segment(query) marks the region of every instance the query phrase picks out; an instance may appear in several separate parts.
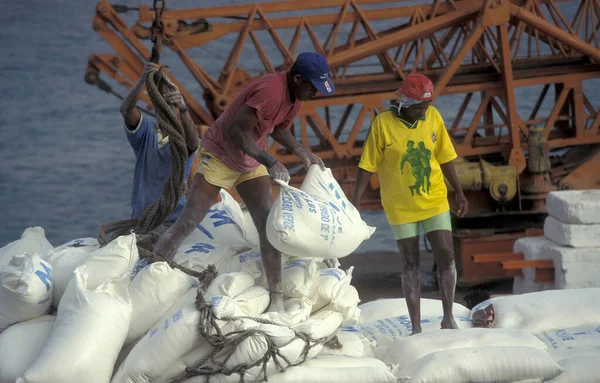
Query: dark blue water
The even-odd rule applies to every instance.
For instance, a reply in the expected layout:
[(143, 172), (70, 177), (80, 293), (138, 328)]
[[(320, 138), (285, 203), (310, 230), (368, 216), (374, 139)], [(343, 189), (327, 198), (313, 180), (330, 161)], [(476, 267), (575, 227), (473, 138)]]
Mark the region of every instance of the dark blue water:
[[(123, 132), (118, 99), (84, 83), (83, 78), (90, 53), (113, 53), (112, 48), (90, 27), (96, 4), (95, 0), (65, 1), (28, 0), (20, 2), (3, 0), (0, 10), (0, 246), (18, 238), (28, 226), (43, 226), (50, 241), (55, 246), (77, 237), (97, 235), (98, 226), (102, 223), (129, 217), (134, 157)], [(217, 76), (231, 47), (233, 36), (192, 54), (210, 73)], [(376, 235), (361, 247), (366, 250), (394, 250), (396, 245), (381, 213), (366, 213), (365, 221), (378, 227)], [(202, 99), (201, 90), (172, 55), (163, 57), (198, 100)], [(244, 3), (248, 1), (189, 1), (177, 0), (169, 3), (177, 8)], [(444, 116), (453, 115), (461, 101), (449, 97), (435, 104)], [(255, 54), (242, 63), (251, 71), (261, 63)], [(310, 41), (305, 41), (299, 50), (311, 50)], [(117, 2), (135, 7), (140, 0)], [(531, 105), (520, 105), (525, 115)], [(136, 13), (124, 17), (131, 23)], [(596, 92), (592, 104), (600, 105)], [(122, 95), (125, 88), (117, 88)]]

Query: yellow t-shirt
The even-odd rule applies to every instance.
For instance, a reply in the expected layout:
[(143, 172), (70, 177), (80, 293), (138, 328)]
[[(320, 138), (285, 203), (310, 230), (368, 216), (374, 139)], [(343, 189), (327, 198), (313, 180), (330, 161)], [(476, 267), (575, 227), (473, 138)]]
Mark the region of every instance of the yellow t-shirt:
[(424, 220), (449, 210), (446, 187), (440, 165), (451, 161), (457, 157), (441, 115), (435, 107), (431, 106), (427, 109), (424, 120), (419, 120), (411, 127), (389, 110), (378, 115), (372, 123), (359, 164), (360, 168), (372, 173), (378, 173), (382, 204), (390, 225), (397, 225)]

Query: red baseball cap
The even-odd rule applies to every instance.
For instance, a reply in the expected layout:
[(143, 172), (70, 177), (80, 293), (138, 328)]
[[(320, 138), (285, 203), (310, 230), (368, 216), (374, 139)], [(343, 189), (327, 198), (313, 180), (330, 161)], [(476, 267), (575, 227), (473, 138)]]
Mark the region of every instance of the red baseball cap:
[(433, 88), (433, 84), (431, 80), (427, 77), (423, 75), (419, 74), (409, 74), (406, 78), (402, 85), (398, 90), (394, 92), (397, 95), (403, 95), (415, 100), (424, 102), (432, 100)]

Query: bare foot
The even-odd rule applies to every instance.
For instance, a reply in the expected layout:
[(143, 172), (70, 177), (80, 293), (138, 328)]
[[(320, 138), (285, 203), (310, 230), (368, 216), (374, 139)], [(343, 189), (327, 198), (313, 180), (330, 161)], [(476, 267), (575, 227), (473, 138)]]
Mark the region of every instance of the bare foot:
[(411, 336), (414, 335), (420, 334), (422, 332), (422, 328), (420, 327), (416, 328), (413, 328), (412, 331)]
[(450, 318), (444, 318), (441, 323), (441, 329), (458, 329), (458, 326), (455, 321), (453, 317), (448, 317)]
[(267, 312), (281, 312), (285, 311), (284, 306), (283, 294), (278, 292), (270, 292), (270, 304), (267, 310)]

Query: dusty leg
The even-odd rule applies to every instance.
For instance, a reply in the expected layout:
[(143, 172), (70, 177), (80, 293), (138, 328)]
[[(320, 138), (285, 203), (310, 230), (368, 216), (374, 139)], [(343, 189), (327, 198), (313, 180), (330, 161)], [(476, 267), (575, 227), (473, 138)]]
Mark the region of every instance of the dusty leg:
[(421, 333), (420, 296), (420, 256), (418, 237), (412, 237), (396, 241), (400, 252), (401, 260), (402, 289), (406, 300), (412, 327), (412, 335)]
[(207, 182), (202, 173), (197, 173), (194, 177), (191, 188), (188, 194), (186, 203), (179, 217), (159, 238), (153, 248), (153, 252), (164, 257), (172, 258), (174, 253), (181, 243), (203, 219), (215, 200), (221, 188)]
[(267, 311), (272, 312), (279, 312), (284, 311), (283, 298), (281, 291), (281, 253), (274, 248), (267, 239), (266, 232), (267, 219), (272, 205), (270, 177), (263, 176), (257, 178), (251, 179), (242, 183), (237, 186), (237, 190), (248, 209), (259, 234), (261, 258), (267, 278), (271, 301)]
[(452, 232), (448, 230), (437, 230), (427, 233), (427, 237), (431, 245), (435, 261), (437, 264), (437, 271), (443, 308), (443, 318), (441, 326), (444, 329), (458, 329), (452, 313), (457, 277), (452, 236)]

